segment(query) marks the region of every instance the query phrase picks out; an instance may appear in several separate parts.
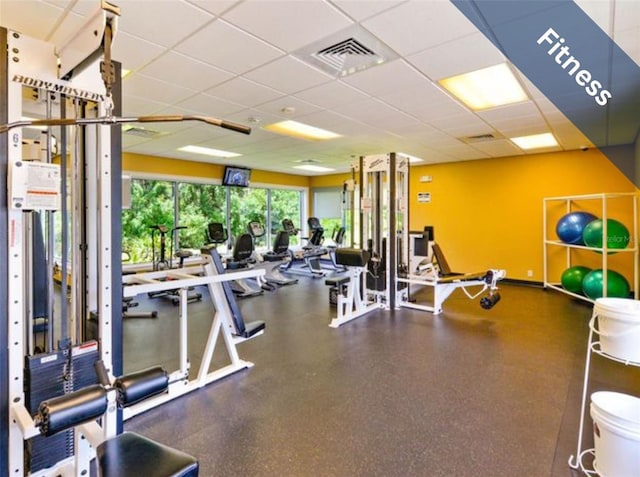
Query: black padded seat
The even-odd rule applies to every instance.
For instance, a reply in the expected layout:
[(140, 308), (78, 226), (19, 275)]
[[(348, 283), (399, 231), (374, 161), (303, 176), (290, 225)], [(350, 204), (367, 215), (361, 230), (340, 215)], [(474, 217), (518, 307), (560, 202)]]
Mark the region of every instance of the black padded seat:
[(97, 449), (97, 458), (101, 477), (198, 477), (199, 463), (195, 458), (185, 453), (159, 443), (133, 432), (126, 432), (102, 443)]

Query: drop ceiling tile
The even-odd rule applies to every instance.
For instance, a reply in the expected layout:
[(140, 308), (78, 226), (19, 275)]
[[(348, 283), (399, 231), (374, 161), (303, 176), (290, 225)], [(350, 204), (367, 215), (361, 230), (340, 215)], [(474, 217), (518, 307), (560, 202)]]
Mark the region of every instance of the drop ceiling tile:
[(379, 96), (400, 90), (427, 86), (430, 82), (427, 78), (403, 60), (395, 60), (368, 69), (344, 78), (344, 82), (353, 86), (364, 92), (374, 96)]
[(463, 137), (474, 136), (484, 134), (488, 134), (493, 132), (493, 128), (484, 121), (472, 113), (468, 112), (458, 115), (450, 116), (437, 119), (431, 123), (433, 127), (453, 136), (458, 137)]
[(118, 20), (118, 29), (132, 35), (159, 45), (170, 47), (189, 36), (204, 25), (212, 20), (214, 16), (182, 0), (160, 1), (149, 2), (136, 0), (118, 0), (117, 4), (121, 9), (121, 15)]
[(282, 116), (283, 119), (294, 119), (321, 110), (321, 108), (310, 103), (291, 96), (284, 96), (256, 107), (257, 111), (263, 111), (276, 116)]
[(324, 73), (291, 56), (285, 56), (252, 71), (244, 75), (248, 78), (267, 86), (289, 94), (294, 94), (300, 91), (331, 81), (331, 77)]
[(126, 77), (123, 81), (122, 86), (124, 95), (132, 95), (147, 98), (151, 100), (171, 104), (179, 102), (196, 93), (196, 91), (172, 84), (150, 77), (136, 73)]
[(513, 137), (517, 133), (524, 131), (531, 131), (527, 134), (534, 134), (548, 132), (550, 128), (544, 118), (539, 116), (534, 116), (532, 117), (516, 117), (491, 121), (491, 126), (506, 136)]
[(241, 0), (187, 0), (187, 2), (195, 5), (205, 10), (210, 13), (217, 15), (219, 15), (233, 7), (241, 3)]
[(62, 23), (56, 25), (54, 30), (46, 36), (46, 40), (56, 45), (56, 48), (59, 50), (78, 34), (78, 33), (84, 26), (86, 22), (87, 18), (73, 12), (67, 12)]
[(284, 53), (263, 41), (222, 20), (217, 20), (198, 31), (175, 47), (176, 51), (200, 60), (222, 69), (238, 74), (244, 73), (271, 61), (283, 55)]
[(41, 1), (29, 0), (2, 0), (0, 3), (0, 24), (14, 30), (34, 38), (44, 40), (54, 33), (54, 27), (64, 16), (64, 10)]
[(358, 21), (364, 20), (400, 4), (405, 0), (400, 1), (382, 0), (370, 0), (366, 1), (358, 0), (331, 0), (334, 4), (352, 18)]
[(152, 101), (144, 97), (139, 97), (134, 95), (126, 94), (123, 95), (122, 106), (124, 116), (131, 116), (135, 117), (140, 116), (151, 115), (160, 110), (166, 108), (169, 104), (156, 101)]
[(235, 77), (235, 78), (206, 91), (206, 94), (218, 97), (228, 101), (243, 105), (247, 107), (253, 107), (277, 99), (286, 95), (281, 92), (241, 77)]
[(408, 57), (407, 60), (433, 81), (495, 65), (507, 61), (503, 54), (482, 34), (478, 32), (422, 51)]
[(364, 100), (368, 98), (368, 95), (340, 81), (333, 81), (298, 92), (295, 96), (301, 99), (317, 105), (326, 109), (330, 109), (341, 104), (347, 104)]
[(526, 101), (520, 103), (498, 107), (487, 110), (477, 112), (476, 114), (488, 122), (503, 120), (509, 120), (518, 117), (531, 117), (542, 118), (540, 113), (536, 105), (533, 101)]
[(420, 88), (400, 89), (392, 93), (381, 95), (380, 99), (386, 103), (425, 122), (433, 122), (439, 118), (466, 113), (469, 110), (452, 98), (433, 83), (426, 83)]
[(211, 88), (228, 80), (234, 76), (231, 73), (221, 70), (198, 60), (190, 58), (179, 53), (173, 52), (168, 52), (140, 70), (140, 73), (152, 77), (161, 79), (164, 81), (180, 85), (187, 88), (199, 91)]
[(246, 108), (245, 106), (218, 98), (204, 93), (200, 93), (188, 98), (185, 100), (176, 104), (178, 106), (193, 113), (195, 113), (210, 116), (219, 117), (235, 113)]
[(428, 1), (418, 0), (403, 3), (376, 16), (363, 22), (362, 25), (398, 53), (406, 56), (417, 52), (478, 31), (474, 25), (451, 3), (447, 1)]
[(472, 147), (492, 157), (511, 156), (524, 154), (521, 150), (510, 141), (506, 139), (500, 139), (502, 140), (483, 141), (475, 142), (471, 144)]
[(112, 55), (113, 59), (122, 63), (122, 68), (132, 71), (136, 71), (153, 60), (155, 58), (161, 55), (167, 48), (141, 39), (123, 32), (118, 32), (113, 45)]
[(380, 130), (331, 111), (326, 110), (313, 113), (302, 117), (298, 120), (307, 124), (334, 132), (343, 136), (348, 136), (358, 134), (374, 134)]
[(224, 19), (268, 42), (288, 52), (293, 51), (317, 40), (349, 26), (353, 23), (350, 19), (332, 5), (324, 1), (318, 0), (293, 1), (279, 0), (280, 1), (244, 2), (223, 15)]
[(381, 130), (393, 132), (401, 134), (403, 128), (417, 124), (416, 119), (397, 110), (376, 99), (370, 99), (365, 101), (342, 106), (335, 108), (335, 111), (349, 118), (375, 127)]

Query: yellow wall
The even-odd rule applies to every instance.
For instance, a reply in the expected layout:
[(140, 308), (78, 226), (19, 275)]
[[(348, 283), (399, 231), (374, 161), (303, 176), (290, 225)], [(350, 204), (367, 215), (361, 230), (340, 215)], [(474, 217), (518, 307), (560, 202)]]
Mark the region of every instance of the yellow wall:
[(345, 180), (351, 179), (351, 173), (344, 173), (342, 174), (335, 174), (320, 176), (314, 176), (310, 177), (310, 188), (333, 187), (342, 187)]
[[(410, 188), (410, 229), (421, 230), (424, 225), (434, 225), (436, 240), (442, 247), (452, 268), (457, 271), (477, 271), (489, 268), (505, 268), (510, 278), (541, 282), (543, 278), (543, 198), (608, 192), (636, 192), (636, 187), (606, 157), (596, 150), (545, 154), (411, 167)], [(631, 280), (629, 254), (626, 261), (621, 254), (611, 255), (609, 267), (621, 271)], [(609, 217), (621, 218), (631, 230), (631, 218), (624, 205), (615, 205), (609, 212)], [(593, 252), (583, 252), (580, 258), (596, 269), (602, 258)], [(554, 225), (565, 210), (555, 208), (549, 238), (555, 238)], [(418, 203), (417, 192), (431, 192), (431, 203)], [(427, 175), (434, 177), (431, 183), (420, 183), (420, 177)], [(552, 262), (564, 258), (561, 252), (554, 252)], [(590, 201), (579, 206), (591, 207), (596, 204)], [(527, 270), (533, 270), (533, 277), (527, 277)], [(554, 273), (562, 273), (557, 264)], [(601, 211), (595, 209), (596, 215), (601, 216)], [(549, 278), (555, 282), (560, 276)]]

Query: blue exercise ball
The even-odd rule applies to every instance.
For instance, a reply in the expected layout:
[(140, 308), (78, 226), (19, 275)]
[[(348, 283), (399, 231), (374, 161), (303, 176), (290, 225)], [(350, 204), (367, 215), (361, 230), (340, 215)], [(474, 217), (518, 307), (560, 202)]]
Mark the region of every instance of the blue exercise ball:
[(583, 235), (583, 231), (589, 223), (597, 219), (595, 215), (585, 212), (572, 212), (561, 217), (556, 226), (556, 234), (561, 241), (569, 244), (580, 245), (584, 245)]

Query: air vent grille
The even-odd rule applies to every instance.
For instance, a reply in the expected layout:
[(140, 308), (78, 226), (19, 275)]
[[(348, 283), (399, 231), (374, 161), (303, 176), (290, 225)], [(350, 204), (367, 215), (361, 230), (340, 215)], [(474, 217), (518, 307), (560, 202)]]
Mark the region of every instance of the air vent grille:
[(319, 68), (333, 76), (344, 77), (387, 62), (399, 58), (396, 53), (369, 32), (358, 25), (354, 25), (348, 28), (338, 32), (294, 52), (294, 56)]
[(132, 126), (124, 126), (123, 129), (123, 133), (129, 135), (145, 138), (156, 138), (165, 134), (166, 133), (145, 128)]
[(488, 133), (470, 136), (463, 137), (459, 138), (462, 142), (467, 143), (471, 143), (486, 142), (495, 140), (504, 139), (503, 135), (493, 132), (495, 133)]

